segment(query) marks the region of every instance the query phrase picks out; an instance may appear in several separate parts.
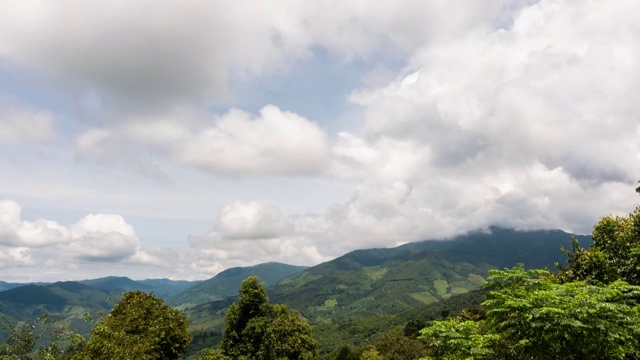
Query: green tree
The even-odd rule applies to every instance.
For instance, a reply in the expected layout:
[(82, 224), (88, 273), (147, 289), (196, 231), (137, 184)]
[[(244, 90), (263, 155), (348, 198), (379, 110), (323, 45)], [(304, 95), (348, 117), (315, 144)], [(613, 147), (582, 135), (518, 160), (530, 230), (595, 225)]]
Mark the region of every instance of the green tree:
[[(250, 276), (242, 282), (239, 293), (239, 299), (229, 307), (225, 320), (225, 331), (222, 339), (221, 350), (224, 355), (233, 357), (238, 359), (249, 354), (256, 354), (262, 340), (263, 334), (255, 332), (257, 331), (255, 322), (265, 317), (269, 311), (269, 303), (264, 284), (260, 283), (258, 276)], [(248, 330), (249, 321), (256, 319), (251, 325)]]
[(204, 354), (214, 359), (227, 357), (234, 359), (277, 359), (304, 360), (313, 358), (316, 351), (316, 341), (312, 338), (310, 326), (302, 320), (297, 312), (291, 310), (285, 305), (269, 305), (265, 287), (256, 276), (251, 276), (244, 280), (240, 288), (238, 301), (230, 306), (225, 322), (225, 330), (222, 341), (221, 352), (208, 352)]
[[(640, 206), (637, 206), (633, 212), (626, 216), (605, 216), (595, 225), (592, 234), (593, 241), (588, 250), (579, 246), (577, 240), (573, 239), (571, 251), (564, 251), (567, 256), (567, 267), (560, 266), (560, 273), (556, 276), (563, 282), (569, 282), (579, 280), (585, 280), (605, 284), (621, 280), (633, 285), (640, 285)], [(640, 187), (635, 190), (640, 193)]]
[(0, 344), (0, 359), (14, 359), (18, 360), (25, 359), (29, 359), (28, 355), (35, 347), (36, 343), (40, 336), (35, 334), (35, 330), (36, 326), (35, 322), (31, 322), (20, 325), (15, 325), (6, 318), (2, 318), (2, 327), (8, 332), (8, 337), (4, 343)]
[(359, 359), (362, 360), (384, 360), (384, 358), (378, 351), (375, 346), (365, 346)]
[(434, 359), (594, 359), (632, 359), (640, 355), (640, 308), (637, 304), (640, 299), (640, 287), (617, 281), (604, 286), (593, 285), (582, 281), (560, 284), (545, 270), (524, 270), (523, 265), (509, 270), (491, 270), (486, 285), (492, 289), (483, 305), (488, 309), (485, 320), (475, 321), (463, 321), (459, 318), (433, 323), (422, 331)]
[(380, 336), (374, 343), (375, 348), (384, 356), (385, 360), (416, 360), (425, 355), (426, 351), (424, 342), (414, 337), (405, 336), (404, 331), (402, 327), (397, 327)]
[(123, 293), (123, 298), (116, 303), (110, 314), (99, 321), (91, 332), (90, 337), (85, 347), (76, 355), (80, 358), (97, 359), (178, 359), (186, 348), (191, 339), (188, 329), (188, 322), (185, 316), (179, 311), (164, 304), (162, 300), (150, 294), (139, 291)]

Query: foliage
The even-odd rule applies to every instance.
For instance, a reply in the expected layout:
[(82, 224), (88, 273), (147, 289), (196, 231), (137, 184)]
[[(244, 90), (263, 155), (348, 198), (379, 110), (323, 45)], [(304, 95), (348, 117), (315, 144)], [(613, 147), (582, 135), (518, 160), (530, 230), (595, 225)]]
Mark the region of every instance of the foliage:
[(426, 349), (424, 341), (405, 335), (402, 327), (397, 327), (392, 329), (378, 338), (373, 345), (380, 354), (383, 355), (385, 360), (416, 360), (425, 355)]
[(166, 303), (178, 305), (181, 308), (191, 307), (213, 301), (221, 300), (227, 297), (235, 295), (242, 281), (249, 276), (254, 275), (258, 276), (268, 286), (272, 285), (286, 277), (302, 271), (305, 267), (271, 262), (248, 267), (239, 267), (231, 268), (221, 272), (211, 279), (206, 280), (168, 298)]
[(478, 322), (455, 318), (447, 320), (432, 322), (429, 327), (422, 330), (422, 337), (425, 339), (430, 350), (430, 356), (425, 358), (426, 359), (458, 360), (459, 359), (486, 359), (495, 354), (495, 350), (500, 341), (500, 336), (496, 334), (492, 334), (482, 327), (486, 326), (483, 321)]
[(459, 318), (435, 322), (421, 332), (431, 350), (431, 358), (438, 359), (597, 359), (624, 359), (631, 356), (637, 356), (640, 349), (640, 309), (637, 304), (640, 299), (640, 287), (617, 281), (605, 286), (592, 285), (585, 282), (557, 283), (547, 270), (524, 270), (522, 266), (506, 270), (491, 270), (486, 286), (491, 289), (484, 304), (489, 309), (485, 320), (475, 321), (464, 321)]
[(80, 353), (83, 357), (93, 359), (178, 359), (192, 338), (187, 331), (188, 322), (182, 313), (164, 304), (162, 300), (141, 291), (125, 292), (122, 299), (116, 303), (109, 316), (102, 318), (95, 326), (85, 347)]
[[(78, 355), (77, 350), (82, 348), (86, 341), (82, 335), (75, 331), (71, 330), (64, 318), (60, 317), (53, 317), (46, 312), (35, 321), (30, 321), (26, 323), (14, 324), (7, 319), (3, 319), (3, 326), (8, 333), (8, 337), (4, 343), (0, 344), (0, 359), (30, 359), (34, 358), (47, 360), (78, 359), (83, 359)], [(92, 323), (94, 320), (89, 314), (85, 313), (82, 319), (88, 323)]]
[(563, 250), (567, 256), (568, 266), (564, 267), (560, 266), (560, 272), (557, 276), (560, 281), (567, 282), (579, 280), (586, 280), (590, 282), (607, 284), (618, 280), (622, 280), (633, 285), (640, 285), (640, 206), (626, 216), (607, 216), (602, 218), (594, 227), (592, 234), (593, 242), (588, 250), (578, 246), (577, 241), (573, 240), (571, 251)]
[(270, 305), (267, 296), (264, 283), (260, 283), (258, 277), (250, 276), (242, 282), (238, 301), (231, 305), (227, 314), (225, 331), (223, 338), (220, 352), (206, 351), (200, 359), (222, 359), (226, 357), (234, 359), (310, 359), (315, 355), (317, 343), (311, 336), (310, 326), (300, 318), (298, 313), (289, 309), (286, 305)]
[(32, 322), (20, 325), (13, 325), (8, 319), (4, 318), (2, 325), (9, 334), (8, 338), (0, 346), (0, 359), (28, 359), (27, 354), (33, 351), (39, 336), (34, 333), (36, 323)]
[(379, 353), (375, 346), (367, 346), (362, 352), (362, 353), (359, 358), (359, 360), (384, 360), (383, 356)]

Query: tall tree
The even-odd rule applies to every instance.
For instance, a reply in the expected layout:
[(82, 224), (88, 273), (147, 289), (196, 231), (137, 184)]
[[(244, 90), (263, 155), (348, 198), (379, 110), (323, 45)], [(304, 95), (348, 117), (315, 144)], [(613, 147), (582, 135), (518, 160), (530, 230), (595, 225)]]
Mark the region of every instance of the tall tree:
[(110, 314), (99, 321), (91, 332), (90, 337), (85, 347), (78, 356), (79, 358), (100, 359), (139, 359), (144, 360), (167, 359), (178, 359), (191, 341), (191, 337), (188, 331), (188, 322), (185, 316), (179, 311), (164, 304), (162, 300), (150, 294), (138, 291), (124, 293), (123, 298), (116, 303)]
[[(605, 216), (595, 225), (592, 234), (593, 241), (588, 250), (580, 247), (574, 238), (571, 251), (564, 251), (567, 255), (568, 266), (564, 267), (560, 266), (560, 272), (557, 276), (561, 281), (566, 282), (581, 280), (606, 284), (619, 280), (635, 285), (640, 285), (640, 206), (626, 216)], [(635, 191), (640, 193), (640, 187)]]
[(225, 320), (226, 325), (220, 353), (208, 352), (202, 358), (221, 359), (226, 358), (237, 359), (278, 360), (276, 359), (304, 360), (313, 358), (316, 351), (316, 342), (311, 336), (311, 330), (309, 325), (301, 319), (298, 313), (289, 309), (286, 305), (270, 305), (264, 284), (259, 282), (258, 276), (251, 276), (244, 280), (240, 288), (238, 301), (231, 305)]

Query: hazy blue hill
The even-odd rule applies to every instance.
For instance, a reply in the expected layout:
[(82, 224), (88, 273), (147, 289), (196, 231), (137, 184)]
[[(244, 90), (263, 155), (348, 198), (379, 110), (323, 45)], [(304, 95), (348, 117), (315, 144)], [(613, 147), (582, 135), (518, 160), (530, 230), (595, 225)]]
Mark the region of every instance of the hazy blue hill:
[(120, 277), (111, 276), (107, 277), (89, 280), (83, 280), (78, 282), (96, 289), (108, 291), (133, 291), (137, 290), (146, 291), (151, 291), (152, 287), (133, 280), (127, 277)]
[(65, 317), (80, 316), (82, 311), (107, 310), (114, 304), (108, 300), (110, 296), (107, 292), (90, 287), (77, 282), (68, 281), (42, 285), (27, 285), (0, 292), (0, 314), (14, 319), (25, 320), (33, 319), (45, 312)]
[(138, 280), (137, 282), (141, 284), (150, 288), (156, 296), (160, 297), (164, 299), (177, 294), (186, 290), (202, 282), (203, 281), (189, 281), (181, 280), (159, 279), (147, 279), (145, 280)]
[(24, 286), (27, 285), (31, 285), (28, 283), (11, 283), (3, 281), (0, 281), (0, 292), (18, 287)]
[(269, 286), (277, 282), (286, 277), (299, 272), (305, 269), (305, 267), (289, 265), (280, 263), (271, 262), (248, 267), (239, 267), (227, 269), (210, 279), (202, 282), (174, 296), (169, 297), (166, 301), (170, 304), (178, 305), (182, 308), (188, 307), (213, 301), (221, 300), (227, 297), (236, 295), (239, 287), (242, 281), (249, 276), (256, 275)]
[(54, 291), (48, 287), (37, 285), (26, 285), (24, 286), (15, 288), (1, 292), (0, 293), (0, 302), (6, 302), (18, 304), (32, 305), (36, 304), (56, 306), (61, 306), (66, 303), (66, 299), (54, 293)]

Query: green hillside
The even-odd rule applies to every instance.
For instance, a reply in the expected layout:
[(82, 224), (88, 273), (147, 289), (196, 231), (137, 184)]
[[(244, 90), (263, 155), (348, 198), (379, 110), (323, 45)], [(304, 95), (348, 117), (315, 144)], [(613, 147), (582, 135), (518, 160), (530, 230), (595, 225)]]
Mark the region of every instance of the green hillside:
[(158, 279), (147, 279), (143, 280), (138, 280), (137, 282), (143, 285), (150, 287), (152, 292), (157, 296), (161, 298), (165, 299), (171, 296), (175, 295), (201, 283), (201, 281), (188, 281), (180, 280)]
[[(298, 311), (319, 329), (334, 324), (346, 324), (357, 319), (376, 319), (386, 321), (389, 316), (410, 312), (428, 305), (477, 289), (483, 282), (488, 269), (510, 267), (522, 262), (529, 267), (553, 267), (555, 262), (565, 263), (565, 256), (558, 250), (562, 247), (569, 248), (572, 235), (561, 231), (517, 231), (493, 227), (487, 231), (475, 232), (445, 241), (434, 240), (411, 243), (395, 248), (357, 250), (328, 262), (309, 268), (285, 279), (268, 289), (271, 302), (287, 304)], [(225, 299), (185, 309), (194, 330), (222, 332), (225, 309), (234, 299)], [(590, 242), (590, 236), (580, 236), (579, 241), (584, 244)]]
[(256, 275), (269, 286), (291, 275), (299, 272), (305, 269), (305, 267), (289, 265), (280, 263), (271, 262), (248, 267), (237, 267), (228, 269), (222, 272), (210, 279), (202, 282), (182, 292), (168, 298), (167, 303), (183, 308), (190, 307), (208, 302), (222, 300), (231, 296), (237, 295), (237, 291), (242, 281), (249, 276)]
[(44, 285), (27, 285), (0, 292), (0, 314), (12, 318), (23, 320), (33, 319), (45, 312), (53, 314), (60, 314), (66, 312), (73, 311), (78, 308), (85, 308), (88, 310), (105, 310), (110, 308), (112, 304), (109, 300), (111, 295), (104, 291), (99, 290), (77, 282), (56, 282), (56, 283)]
[(78, 282), (96, 289), (108, 291), (121, 291), (119, 292), (128, 291), (132, 291), (139, 290), (148, 292), (152, 291), (152, 287), (133, 280), (127, 277), (122, 277), (111, 276), (107, 277), (89, 280), (83, 280)]

